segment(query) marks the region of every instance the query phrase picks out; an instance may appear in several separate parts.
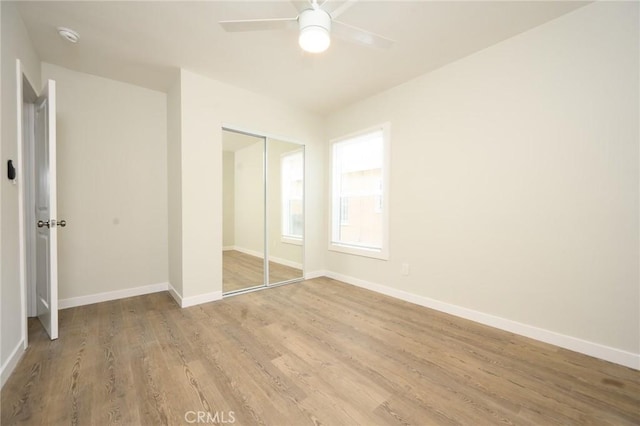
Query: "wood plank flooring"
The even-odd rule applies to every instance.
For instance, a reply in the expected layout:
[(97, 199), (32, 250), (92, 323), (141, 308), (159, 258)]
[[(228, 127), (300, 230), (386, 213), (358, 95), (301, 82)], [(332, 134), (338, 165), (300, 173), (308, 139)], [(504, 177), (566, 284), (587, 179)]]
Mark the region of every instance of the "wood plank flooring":
[(199, 411), (208, 424), (272, 425), (485, 425), (504, 424), (527, 425), (640, 425), (640, 372), (417, 306), (325, 278), (238, 296), (181, 310), (166, 292), (64, 310), (60, 312), (60, 339), (50, 342), (36, 321), (30, 322), (30, 347), (1, 393), (1, 424), (58, 425), (173, 425), (194, 424)]
[[(223, 251), (223, 292), (225, 293), (262, 285), (264, 280), (264, 264), (263, 259), (258, 257), (249, 255), (235, 250)], [(303, 277), (302, 270), (270, 261), (269, 264), (269, 282), (273, 284)]]

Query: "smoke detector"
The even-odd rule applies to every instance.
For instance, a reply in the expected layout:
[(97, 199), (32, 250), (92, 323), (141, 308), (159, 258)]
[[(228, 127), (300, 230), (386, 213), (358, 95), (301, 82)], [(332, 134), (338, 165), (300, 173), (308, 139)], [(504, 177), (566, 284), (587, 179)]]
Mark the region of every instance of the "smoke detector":
[(74, 44), (78, 42), (80, 37), (78, 33), (75, 31), (71, 29), (64, 27), (58, 27), (57, 29), (58, 33), (61, 37), (69, 42), (74, 43)]

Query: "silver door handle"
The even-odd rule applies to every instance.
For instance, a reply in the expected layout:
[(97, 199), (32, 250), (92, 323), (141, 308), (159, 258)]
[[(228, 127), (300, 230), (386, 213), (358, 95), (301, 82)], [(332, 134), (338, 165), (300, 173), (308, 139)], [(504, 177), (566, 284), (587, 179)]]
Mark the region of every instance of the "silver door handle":
[(40, 228), (44, 227), (45, 225), (48, 229), (50, 226), (50, 222), (48, 220), (46, 221), (39, 220), (37, 223), (37, 227)]
[(59, 225), (57, 226), (64, 227), (66, 226), (66, 220), (60, 220), (57, 224)]

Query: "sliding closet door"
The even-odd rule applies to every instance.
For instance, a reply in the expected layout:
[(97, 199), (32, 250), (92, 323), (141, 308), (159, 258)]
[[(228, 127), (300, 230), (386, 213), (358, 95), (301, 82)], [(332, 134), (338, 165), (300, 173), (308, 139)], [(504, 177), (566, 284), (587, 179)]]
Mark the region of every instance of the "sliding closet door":
[(265, 282), (265, 219), (265, 138), (227, 130), (223, 131), (223, 293), (229, 293), (264, 286)]
[(303, 280), (304, 246), (304, 146), (275, 139), (228, 129), (222, 129), (223, 163), (223, 294), (228, 295), (268, 286)]

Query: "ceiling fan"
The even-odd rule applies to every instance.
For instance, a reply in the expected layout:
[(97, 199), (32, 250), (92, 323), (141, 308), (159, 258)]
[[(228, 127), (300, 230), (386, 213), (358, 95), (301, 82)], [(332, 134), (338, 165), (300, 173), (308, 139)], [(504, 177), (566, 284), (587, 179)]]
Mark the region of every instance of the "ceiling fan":
[(303, 50), (313, 53), (319, 53), (325, 51), (331, 43), (331, 34), (344, 40), (368, 46), (380, 48), (389, 48), (394, 45), (394, 41), (374, 33), (334, 20), (358, 0), (326, 0), (318, 4), (318, 0), (291, 0), (300, 14), (294, 18), (243, 20), (222, 21), (218, 23), (228, 32), (299, 29), (299, 43)]

